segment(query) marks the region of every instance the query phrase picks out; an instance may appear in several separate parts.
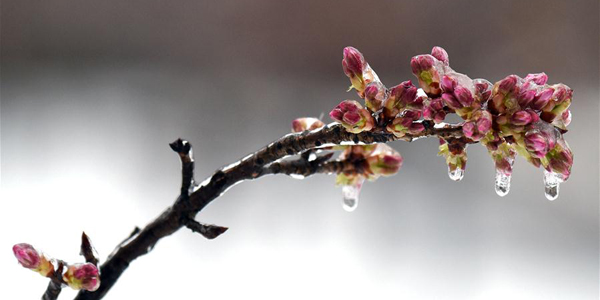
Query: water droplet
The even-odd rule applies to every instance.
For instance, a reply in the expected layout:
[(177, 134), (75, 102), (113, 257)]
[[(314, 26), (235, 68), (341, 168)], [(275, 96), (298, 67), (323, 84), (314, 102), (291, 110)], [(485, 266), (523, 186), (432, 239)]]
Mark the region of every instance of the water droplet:
[(291, 175), (290, 173), (290, 177), (295, 178), (293, 179), (301, 180), (305, 178), (305, 176), (300, 174), (296, 174), (292, 173)]
[(560, 182), (562, 182), (561, 178), (558, 174), (544, 170), (544, 177), (545, 195), (547, 199), (552, 201), (556, 199), (558, 199), (557, 198), (559, 194), (559, 188)]
[(463, 179), (464, 175), (464, 170), (460, 168), (456, 168), (453, 170), (452, 171), (449, 167), (448, 172), (449, 178), (455, 181), (459, 181)]
[(342, 189), (343, 198), (342, 205), (345, 211), (351, 212), (356, 209), (358, 205), (359, 195), (364, 179), (360, 179), (358, 183), (354, 185), (343, 185)]
[(509, 192), (510, 188), (511, 175), (507, 175), (502, 172), (497, 170), (496, 172), (495, 183), (495, 190), (498, 195), (502, 197), (506, 196)]

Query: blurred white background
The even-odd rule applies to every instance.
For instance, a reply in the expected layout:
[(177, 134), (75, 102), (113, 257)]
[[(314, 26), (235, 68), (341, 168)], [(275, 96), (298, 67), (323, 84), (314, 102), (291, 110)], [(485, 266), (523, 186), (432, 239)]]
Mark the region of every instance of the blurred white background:
[[(352, 45), (360, 49), (388, 87), (411, 78), (409, 59), (440, 44), (449, 52), (451, 67), (474, 78), (482, 77), (494, 82), (508, 75), (545, 71), (553, 83), (562, 82), (574, 88), (573, 120), (566, 138), (576, 155), (573, 174), (554, 203), (544, 199), (541, 171), (517, 159), (510, 195), (501, 198), (495, 195), (493, 163), (482, 145), (471, 145), (466, 177), (459, 183), (449, 180), (435, 139), (391, 143), (406, 159), (400, 174), (364, 185), (358, 210), (349, 214), (341, 208), (341, 189), (334, 187), (334, 177), (320, 175), (300, 181), (277, 175), (237, 185), (198, 215), (198, 220), (230, 227), (229, 231), (212, 242), (184, 229), (161, 241), (151, 253), (135, 261), (104, 299), (231, 299), (244, 297), (271, 299), (598, 299), (599, 271), (598, 141), (599, 99), (599, 5), (597, 1), (393, 1), (297, 2), (275, 1), (56, 1), (6, 0), (1, 5), (1, 138), (0, 265), (5, 299), (39, 299), (47, 284), (45, 279), (20, 267), (10, 251), (14, 243), (28, 242), (51, 255), (72, 262), (82, 260), (78, 255), (80, 231), (88, 233), (103, 259), (137, 226), (144, 226), (175, 200), (180, 184), (179, 160), (167, 144), (181, 136), (194, 144), (197, 180), (202, 180), (219, 167), (236, 160), (287, 133), (294, 117), (326, 115), (341, 99), (357, 99), (356, 94), (344, 92), (349, 84), (341, 69), (342, 47)], [(67, 288), (60, 299), (71, 299), (76, 293)]]

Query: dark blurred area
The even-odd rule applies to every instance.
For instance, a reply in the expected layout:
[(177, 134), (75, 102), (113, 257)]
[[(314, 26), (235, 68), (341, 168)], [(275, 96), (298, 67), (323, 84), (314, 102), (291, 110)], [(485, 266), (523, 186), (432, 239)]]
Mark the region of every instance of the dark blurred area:
[[(343, 298), (460, 299), (599, 299), (599, 64), (600, 24), (599, 1), (172, 1), (6, 0), (1, 4), (1, 186), (0, 223), (4, 229), (0, 250), (19, 242), (31, 242), (60, 258), (77, 260), (77, 236), (85, 229), (104, 258), (136, 226), (144, 226), (176, 197), (179, 181), (179, 161), (166, 145), (180, 136), (189, 139), (195, 148), (198, 180), (289, 132), (290, 122), (297, 117), (326, 115), (341, 99), (357, 99), (341, 69), (342, 48), (351, 45), (360, 49), (387, 87), (411, 78), (409, 59), (438, 45), (449, 51), (451, 68), (475, 78), (497, 81), (508, 75), (547, 72), (551, 83), (563, 82), (574, 89), (573, 121), (565, 137), (576, 155), (572, 178), (562, 185), (559, 199), (551, 203), (543, 197), (542, 171), (518, 159), (510, 194), (502, 199), (493, 193), (494, 167), (483, 146), (471, 145), (465, 179), (458, 183), (449, 180), (435, 139), (391, 145), (404, 155), (405, 165), (398, 175), (365, 184), (356, 213), (342, 211), (340, 189), (334, 186), (334, 176), (318, 176), (301, 181), (275, 176), (237, 185), (198, 216), (201, 221), (231, 227), (225, 235), (211, 242), (187, 231), (161, 241), (151, 254), (135, 262), (105, 299), (144, 298), (195, 298), (226, 299), (247, 296), (269, 299)], [(39, 297), (48, 283), (18, 268), (13, 257), (3, 253), (0, 262), (10, 270), (0, 277), (12, 299)]]

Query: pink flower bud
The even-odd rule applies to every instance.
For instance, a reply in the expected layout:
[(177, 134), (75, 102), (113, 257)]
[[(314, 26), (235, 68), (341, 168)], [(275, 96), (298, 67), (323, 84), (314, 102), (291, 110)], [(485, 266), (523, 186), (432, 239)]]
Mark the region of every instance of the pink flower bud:
[(446, 114), (443, 109), (444, 105), (442, 98), (436, 98), (430, 100), (425, 103), (423, 110), (423, 118), (427, 120), (432, 120), (436, 123), (441, 123), (445, 118)]
[(517, 96), (517, 100), (521, 108), (525, 108), (529, 106), (530, 104), (534, 99), (536, 94), (536, 90), (530, 89), (532, 90), (521, 90)]
[(83, 289), (89, 291), (93, 291), (97, 290), (100, 285), (100, 279), (99, 272), (96, 266), (90, 263), (86, 263), (84, 264), (77, 264), (69, 266), (67, 270), (63, 276), (63, 280), (73, 289), (78, 290)]
[(383, 102), (385, 116), (389, 119), (395, 117), (402, 109), (409, 108), (421, 108), (422, 104), (416, 96), (417, 92), (417, 88), (413, 85), (411, 81), (405, 81), (400, 84), (391, 88), (389, 91), (389, 95), (387, 99)]
[(549, 102), (554, 92), (554, 89), (550, 88), (545, 88), (536, 95), (531, 106), (532, 106), (532, 108), (536, 110), (540, 110), (546, 106)]
[(573, 165), (573, 155), (570, 149), (564, 140), (560, 139), (557, 143), (554, 148), (550, 151), (547, 156), (548, 160), (548, 168), (553, 172), (561, 175), (562, 179), (565, 181), (570, 177), (572, 165)]
[(431, 55), (440, 61), (447, 65), (449, 64), (449, 58), (447, 53), (446, 50), (438, 46), (434, 46), (431, 52)]
[(307, 118), (301, 118), (295, 119), (292, 123), (292, 132), (296, 133), (298, 132), (302, 132), (308, 130), (313, 130), (324, 126), (323, 122), (315, 118), (305, 117)]
[(29, 244), (25, 243), (21, 243), (13, 246), (13, 251), (15, 256), (20, 264), (25, 268), (30, 269), (39, 273), (43, 276), (48, 277), (54, 273), (54, 267), (48, 259)]
[(371, 154), (367, 159), (370, 171), (376, 176), (381, 175), (385, 176), (389, 176), (393, 175), (398, 172), (401, 167), (403, 162), (403, 158), (400, 154), (386, 144), (377, 144), (377, 148)]
[(511, 93), (517, 84), (518, 78), (516, 75), (510, 75), (505, 78), (499, 82), (497, 83), (498, 87), (498, 91), (505, 94)]
[(391, 133), (398, 137), (403, 137), (408, 133), (412, 134), (416, 134), (421, 132), (425, 129), (423, 125), (419, 123), (415, 123), (422, 115), (421, 111), (413, 110), (407, 110), (402, 113), (400, 117), (395, 118), (391, 123), (386, 126), (386, 130)]
[(429, 95), (433, 96), (437, 95), (441, 92), (440, 87), (440, 77), (441, 65), (439, 61), (434, 57), (430, 55), (420, 55), (412, 58), (411, 61), (411, 67), (414, 75), (418, 78), (419, 84), (423, 91)]
[(465, 107), (470, 107), (474, 100), (473, 97), (472, 93), (466, 88), (462, 86), (458, 85), (457, 85), (454, 90), (454, 94), (457, 100)]
[(474, 123), (472, 122), (466, 122), (462, 127), (463, 133), (469, 138), (471, 138), (475, 133), (476, 127)]
[(330, 117), (335, 120), (341, 123), (347, 131), (354, 133), (358, 133), (363, 131), (367, 131), (372, 129), (374, 125), (374, 120), (370, 112), (362, 107), (357, 101), (351, 100), (344, 100), (329, 113)]
[(386, 93), (385, 88), (380, 82), (372, 82), (366, 86), (364, 93), (366, 106), (370, 111), (375, 112), (381, 108), (386, 97)]
[(476, 96), (481, 104), (485, 103), (490, 99), (492, 90), (492, 85), (488, 80), (482, 79), (474, 79), (473, 82), (475, 86), (476, 94)]
[(535, 130), (526, 133), (524, 138), (525, 146), (527, 150), (533, 157), (537, 158), (541, 158), (545, 156), (549, 149), (549, 136), (539, 131)]
[(514, 125), (519, 126), (523, 126), (528, 124), (532, 122), (532, 117), (530, 113), (526, 111), (517, 111), (512, 115), (511, 119), (511, 123)]
[(25, 243), (21, 243), (13, 246), (13, 251), (15, 256), (20, 264), (24, 267), (30, 269), (35, 269), (39, 267), (41, 260), (40, 254), (29, 244)]
[(351, 47), (345, 47), (343, 53), (343, 57), (342, 64), (343, 70), (346, 75), (350, 80), (352, 85), (358, 92), (360, 94), (364, 91), (365, 85), (368, 83), (364, 77), (364, 72), (370, 69), (362, 54), (355, 48)]
[(539, 73), (529, 74), (525, 77), (525, 81), (531, 81), (538, 85), (545, 85), (549, 77), (543, 72)]
[(366, 62), (362, 54), (356, 48), (352, 47), (345, 47), (343, 51), (343, 58), (342, 63), (345, 74), (349, 77), (362, 76), (363, 71), (366, 66)]
[(455, 98), (453, 94), (448, 93), (444, 93), (443, 95), (442, 93), (442, 98), (447, 106), (453, 109), (458, 109), (462, 108), (462, 104)]
[(445, 75), (442, 77), (441, 86), (442, 90), (447, 93), (453, 93), (455, 88), (457, 84), (456, 79), (455, 81), (452, 77)]

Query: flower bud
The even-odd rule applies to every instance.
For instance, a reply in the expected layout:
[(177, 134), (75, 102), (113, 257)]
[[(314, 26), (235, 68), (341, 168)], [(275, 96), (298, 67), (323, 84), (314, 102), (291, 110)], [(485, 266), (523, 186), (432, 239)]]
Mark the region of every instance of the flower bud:
[(521, 126), (527, 125), (527, 124), (531, 123), (532, 119), (532, 115), (527, 111), (517, 111), (512, 115), (511, 120), (510, 119), (512, 125)]
[(43, 276), (51, 276), (54, 272), (54, 267), (48, 259), (29, 244), (25, 243), (21, 243), (13, 246), (13, 252), (19, 263), (25, 268), (30, 269), (39, 273)]
[(549, 151), (546, 157), (548, 160), (548, 165), (546, 169), (552, 172), (556, 173), (560, 175), (562, 180), (565, 181), (570, 177), (572, 165), (573, 165), (573, 155), (571, 150), (563, 139), (561, 137), (557, 142), (554, 148)]
[(472, 104), (474, 100), (472, 95), (470, 91), (466, 88), (462, 86), (458, 85), (457, 85), (454, 90), (454, 94), (456, 98), (461, 104), (462, 106), (466, 107), (470, 107)]
[(386, 176), (394, 175), (401, 168), (403, 161), (402, 155), (387, 145), (385, 144), (377, 144), (377, 148), (367, 159), (368, 164), (371, 171), (375, 176), (381, 175)]
[(453, 94), (449, 93), (444, 93), (443, 95), (442, 93), (442, 98), (447, 106), (455, 110), (462, 108), (462, 104), (455, 98)]
[(405, 108), (416, 108), (420, 109), (422, 106), (422, 102), (418, 101), (417, 92), (417, 88), (413, 85), (411, 81), (405, 81), (400, 84), (391, 88), (388, 96), (383, 103), (385, 116), (389, 119), (393, 118)]
[(525, 81), (531, 81), (538, 85), (545, 85), (549, 77), (543, 72), (539, 73), (529, 74), (525, 77)]
[(492, 85), (488, 80), (484, 79), (474, 79), (473, 82), (475, 86), (476, 96), (481, 104), (485, 103), (490, 99), (492, 90)]
[(100, 279), (99, 272), (96, 266), (90, 263), (86, 263), (84, 264), (76, 264), (69, 266), (67, 270), (63, 276), (63, 280), (73, 289), (76, 290), (84, 289), (82, 290), (93, 291), (97, 290), (100, 285)]
[(400, 117), (395, 118), (391, 123), (386, 126), (386, 130), (391, 133), (398, 137), (404, 137), (407, 133), (412, 134), (417, 134), (423, 131), (426, 128), (420, 123), (415, 123), (415, 121), (421, 118), (422, 112), (415, 110), (407, 110), (402, 113)]
[(351, 100), (344, 100), (329, 113), (330, 117), (335, 120), (341, 123), (344, 127), (348, 131), (352, 133), (359, 133), (363, 131), (368, 131), (372, 129), (374, 125), (374, 120), (370, 112), (362, 107), (357, 101)]
[(420, 87), (422, 88), (424, 92), (431, 96), (439, 95), (441, 91), (440, 88), (440, 73), (441, 69), (440, 62), (434, 57), (430, 55), (420, 55), (412, 58), (411, 61), (411, 68), (413, 73), (418, 79)]
[(295, 119), (292, 123), (292, 132), (296, 133), (301, 132), (308, 130), (313, 130), (324, 126), (324, 123), (318, 119), (309, 117), (305, 117), (307, 118), (301, 118)]
[(551, 98), (554, 93), (554, 89), (553, 89), (549, 87), (544, 89), (537, 93), (531, 105), (533, 109), (538, 110), (542, 110), (542, 108), (546, 107), (548, 104)]
[(427, 120), (433, 120), (436, 124), (442, 122), (445, 118), (446, 114), (444, 110), (443, 111), (444, 105), (442, 98), (437, 98), (427, 101), (423, 110), (423, 118)]
[(545, 157), (548, 151), (550, 143), (549, 139), (549, 135), (543, 133), (537, 130), (526, 132), (524, 140), (525, 146), (530, 155), (536, 158), (540, 158)]
[(384, 85), (379, 82), (372, 82), (365, 87), (364, 95), (366, 106), (370, 111), (375, 112), (381, 108), (386, 97), (386, 91)]
[(447, 53), (446, 50), (441, 47), (437, 46), (436, 46), (432, 48), (431, 55), (443, 63), (447, 65), (449, 64), (449, 58)]
[(352, 47), (346, 47), (343, 51), (343, 58), (342, 62), (343, 70), (346, 75), (350, 80), (352, 85), (357, 91), (361, 92), (365, 89), (365, 84), (363, 76), (363, 72), (367, 66), (367, 64), (362, 54), (356, 48)]

